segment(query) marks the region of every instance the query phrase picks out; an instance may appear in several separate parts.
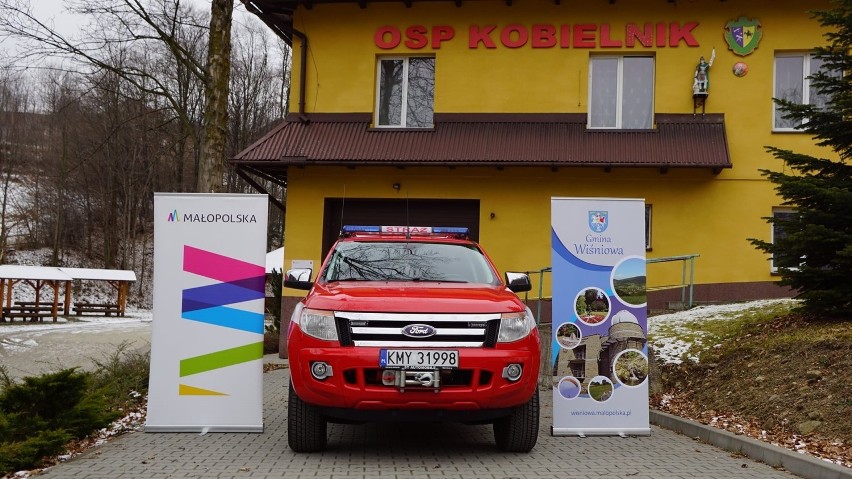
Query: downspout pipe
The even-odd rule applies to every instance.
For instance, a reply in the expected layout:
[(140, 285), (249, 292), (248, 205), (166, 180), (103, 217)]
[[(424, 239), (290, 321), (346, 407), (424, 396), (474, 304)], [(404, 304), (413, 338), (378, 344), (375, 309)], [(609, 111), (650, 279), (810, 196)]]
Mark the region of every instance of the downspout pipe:
[(307, 66), (308, 44), (308, 39), (307, 35), (290, 26), (289, 29), (293, 36), (299, 38), (301, 46), (300, 47), (300, 66), (299, 89), (299, 101), (297, 113), (301, 122), (305, 123), (309, 123), (309, 119), (305, 115), (306, 93), (306, 78)]

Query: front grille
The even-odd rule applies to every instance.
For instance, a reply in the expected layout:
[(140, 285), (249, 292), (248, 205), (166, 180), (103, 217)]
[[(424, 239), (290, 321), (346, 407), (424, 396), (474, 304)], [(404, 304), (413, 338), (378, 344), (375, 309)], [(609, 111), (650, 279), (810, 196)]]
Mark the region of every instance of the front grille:
[[(494, 347), (499, 329), (500, 314), (425, 314), (335, 312), (335, 316), (339, 339), (342, 346), (407, 347)], [(415, 324), (433, 327), (436, 333), (429, 337), (421, 338), (406, 336), (403, 332), (404, 327)]]

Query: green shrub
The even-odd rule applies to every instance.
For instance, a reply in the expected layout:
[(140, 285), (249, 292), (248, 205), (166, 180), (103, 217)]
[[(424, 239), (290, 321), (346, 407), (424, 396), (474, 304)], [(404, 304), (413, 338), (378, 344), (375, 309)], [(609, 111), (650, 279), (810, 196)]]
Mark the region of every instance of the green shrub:
[(281, 308), (283, 281), (283, 271), (274, 268), (269, 276), (269, 281), (273, 296), (272, 300), (268, 304), (267, 312), (273, 318), (273, 325), (265, 327), (267, 331), (276, 333), (280, 332)]
[[(150, 352), (127, 351), (131, 343), (122, 342), (113, 353), (100, 360), (92, 359), (98, 369), (92, 374), (92, 390), (102, 396), (110, 408), (115, 410), (133, 408), (147, 392), (150, 366)], [(131, 392), (138, 393), (131, 396)]]
[(25, 377), (19, 385), (6, 380), (0, 396), (0, 470), (4, 473), (37, 465), (42, 457), (59, 453), (70, 439), (84, 437), (93, 431), (107, 426), (119, 415), (109, 409), (102, 394), (93, 393), (91, 387), (91, 375), (70, 368), (37, 377)]
[(63, 451), (65, 444), (72, 438), (69, 434), (60, 430), (41, 431), (34, 436), (22, 441), (12, 442), (0, 441), (0, 474), (10, 473), (16, 471), (30, 468), (39, 463), (43, 457), (57, 454)]
[(279, 352), (279, 348), (280, 330), (271, 330), (268, 327), (267, 330), (264, 334), (264, 339), (263, 344), (264, 354), (273, 354)]

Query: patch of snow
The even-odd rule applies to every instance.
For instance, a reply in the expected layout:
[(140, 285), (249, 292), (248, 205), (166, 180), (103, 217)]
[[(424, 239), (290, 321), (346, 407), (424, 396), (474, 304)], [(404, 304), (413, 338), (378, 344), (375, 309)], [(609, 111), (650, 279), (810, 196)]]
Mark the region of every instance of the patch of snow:
[[(648, 333), (649, 341), (653, 346), (656, 357), (667, 364), (680, 364), (684, 359), (695, 362), (699, 360), (697, 353), (703, 344), (703, 340), (706, 335), (702, 334), (699, 328), (692, 327), (694, 323), (729, 320), (738, 317), (740, 313), (747, 311), (757, 311), (776, 305), (795, 302), (795, 300), (785, 298), (718, 305), (699, 306), (685, 311), (648, 317)], [(690, 343), (682, 338), (693, 338)], [(707, 347), (720, 347), (717, 343)], [(691, 349), (693, 354), (687, 354)]]

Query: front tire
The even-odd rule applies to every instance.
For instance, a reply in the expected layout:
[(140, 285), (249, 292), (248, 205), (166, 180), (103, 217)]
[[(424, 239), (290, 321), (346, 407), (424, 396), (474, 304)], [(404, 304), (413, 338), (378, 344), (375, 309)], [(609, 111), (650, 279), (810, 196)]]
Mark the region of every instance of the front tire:
[(534, 394), (528, 402), (515, 408), (509, 416), (496, 420), (493, 425), (495, 439), (498, 447), (506, 452), (530, 452), (537, 443), (539, 424), (539, 393), (537, 385)]
[(325, 450), (327, 443), (327, 420), (321, 415), (316, 407), (306, 403), (297, 396), (291, 380), (289, 384), (288, 401), (288, 446), (295, 452), (319, 452)]

